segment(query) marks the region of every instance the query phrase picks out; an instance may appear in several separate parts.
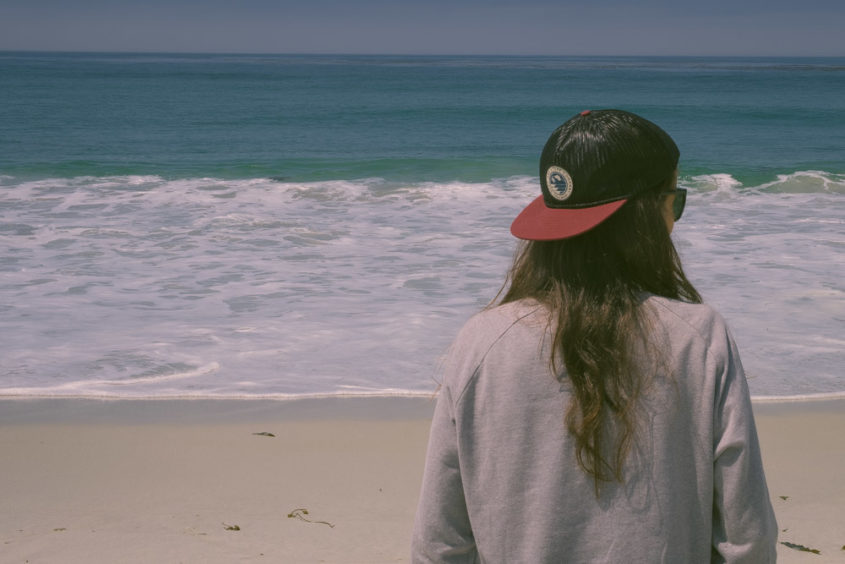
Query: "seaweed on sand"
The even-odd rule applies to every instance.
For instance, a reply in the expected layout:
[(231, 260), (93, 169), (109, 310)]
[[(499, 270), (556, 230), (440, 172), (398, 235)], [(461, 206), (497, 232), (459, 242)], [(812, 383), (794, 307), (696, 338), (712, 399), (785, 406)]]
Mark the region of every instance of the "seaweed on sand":
[(304, 508), (297, 508), (290, 512), (287, 516), (289, 518), (294, 518), (310, 523), (319, 524), (323, 524), (327, 525), (331, 528), (334, 528), (335, 525), (326, 521), (312, 520), (304, 516), (309, 514), (308, 510)]
[(807, 547), (803, 545), (791, 543), (791, 542), (784, 541), (780, 543), (786, 546), (795, 550), (806, 552), (810, 552), (811, 553), (820, 555), (822, 553), (818, 549), (814, 549)]

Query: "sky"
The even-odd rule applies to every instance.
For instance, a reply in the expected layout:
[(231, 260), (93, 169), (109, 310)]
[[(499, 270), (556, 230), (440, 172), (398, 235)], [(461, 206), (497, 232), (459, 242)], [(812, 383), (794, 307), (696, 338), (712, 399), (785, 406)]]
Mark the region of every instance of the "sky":
[(264, 53), (575, 55), (845, 56), (845, 0), (383, 0), (0, 0), (0, 50)]

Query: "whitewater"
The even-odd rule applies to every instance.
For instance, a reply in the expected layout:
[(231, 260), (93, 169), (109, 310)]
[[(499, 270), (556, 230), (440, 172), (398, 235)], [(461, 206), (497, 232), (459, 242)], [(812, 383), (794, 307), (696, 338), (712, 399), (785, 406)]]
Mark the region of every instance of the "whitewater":
[[(291, 182), (263, 178), (234, 180), (208, 178), (178, 179), (136, 175), (25, 180), (0, 176), (0, 291), (3, 297), (0, 320), (0, 397), (200, 398), (291, 398), (340, 395), (429, 395), (436, 389), (439, 361), (460, 326), (498, 293), (517, 242), (507, 232), (511, 219), (538, 191), (534, 177), (516, 176), (484, 182), (404, 182), (379, 179)], [(680, 183), (690, 190), (686, 212), (673, 235), (689, 276), (706, 300), (725, 315), (737, 339), (753, 394), (761, 398), (836, 395), (845, 393), (845, 337), (845, 265), (840, 257), (845, 244), (845, 175), (803, 170), (757, 186), (746, 186), (728, 174), (682, 176)]]

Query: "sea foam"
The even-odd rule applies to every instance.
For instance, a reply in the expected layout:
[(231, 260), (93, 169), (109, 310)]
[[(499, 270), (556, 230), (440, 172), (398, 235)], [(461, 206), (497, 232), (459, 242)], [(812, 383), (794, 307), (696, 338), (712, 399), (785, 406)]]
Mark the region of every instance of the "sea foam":
[[(4, 302), (0, 307), (0, 396), (174, 397), (312, 397), (328, 395), (429, 395), (436, 387), (439, 360), (462, 323), (491, 300), (499, 290), (517, 242), (507, 233), (511, 219), (539, 192), (533, 177), (512, 177), (486, 182), (400, 182), (371, 178), (349, 181), (289, 182), (266, 179), (168, 179), (157, 176), (114, 176), (26, 181), (4, 178), (0, 197), (0, 240), (6, 251), (0, 259)], [(727, 173), (681, 178), (680, 184), (690, 189), (687, 211), (673, 234), (689, 275), (708, 300), (726, 316), (738, 340), (754, 395), (782, 397), (845, 391), (841, 337), (845, 310), (844, 267), (838, 258), (845, 246), (843, 175), (809, 171), (785, 175), (765, 184), (747, 187)]]

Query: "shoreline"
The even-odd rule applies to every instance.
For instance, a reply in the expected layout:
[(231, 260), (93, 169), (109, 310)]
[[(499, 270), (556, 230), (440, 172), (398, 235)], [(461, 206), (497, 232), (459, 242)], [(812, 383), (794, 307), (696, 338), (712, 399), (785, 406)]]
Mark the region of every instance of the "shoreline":
[(411, 396), (339, 396), (277, 400), (264, 398), (246, 399), (172, 398), (148, 399), (124, 398), (86, 398), (0, 397), (0, 425), (31, 423), (64, 423), (185, 424), (244, 423), (267, 421), (350, 420), (388, 421), (406, 419), (430, 419), (436, 396), (432, 393), (425, 397)]
[[(4, 395), (0, 392), (0, 406), (12, 406), (23, 404), (37, 407), (41, 404), (74, 404), (82, 406), (102, 406), (108, 404), (150, 404), (221, 405), (225, 404), (246, 406), (254, 405), (261, 406), (254, 410), (259, 412), (271, 410), (275, 406), (296, 406), (289, 408), (295, 413), (306, 413), (315, 409), (322, 410), (322, 404), (340, 410), (340, 414), (345, 414), (352, 405), (366, 405), (373, 407), (380, 405), (388, 406), (392, 403), (402, 403), (408, 406), (436, 401), (437, 391), (433, 390), (429, 392), (406, 392), (361, 394), (331, 393), (275, 396), (271, 395), (263, 396), (128, 396), (64, 395)], [(755, 408), (766, 409), (770, 406), (793, 405), (807, 405), (822, 406), (839, 403), (845, 404), (845, 391), (795, 395), (776, 395), (752, 396), (751, 400)], [(0, 412), (0, 424), (3, 424), (4, 408)]]
[[(0, 399), (0, 476), (0, 497), (5, 501), (0, 517), (0, 547), (7, 562), (193, 562), (226, 563), (235, 561), (371, 563), (408, 562), (410, 535), (420, 487), (431, 415), (435, 404), (432, 398), (342, 397), (289, 401), (267, 400), (158, 400)], [(753, 403), (771, 498), (781, 531), (779, 540), (820, 550), (821, 556), (778, 545), (779, 562), (793, 563), (838, 561), (845, 557), (845, 451), (838, 447), (845, 432), (845, 399), (817, 401)]]

